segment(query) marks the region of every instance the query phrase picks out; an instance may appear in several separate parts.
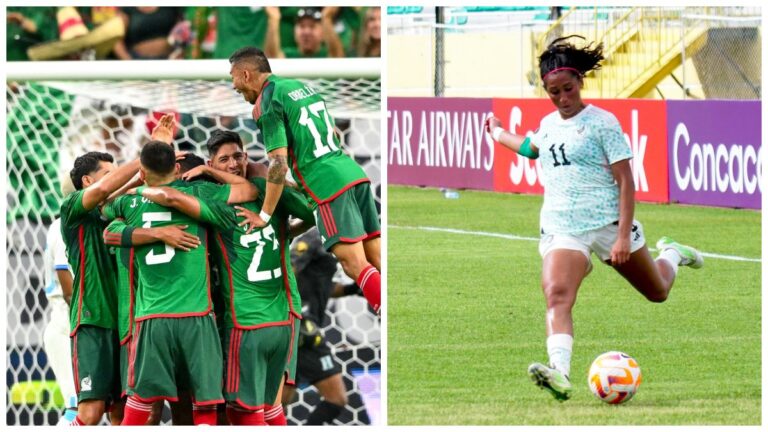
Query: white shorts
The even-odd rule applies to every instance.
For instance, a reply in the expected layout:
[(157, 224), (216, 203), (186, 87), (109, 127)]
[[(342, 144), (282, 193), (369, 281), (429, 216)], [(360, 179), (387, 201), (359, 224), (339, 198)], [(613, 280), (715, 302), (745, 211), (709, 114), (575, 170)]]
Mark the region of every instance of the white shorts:
[(77, 407), (77, 396), (73, 377), (70, 332), (69, 307), (61, 296), (49, 297), (50, 319), (44, 331), (44, 346), (49, 364), (52, 368), (67, 408)]
[[(550, 251), (558, 249), (564, 249), (580, 251), (585, 255), (589, 262), (591, 253), (595, 253), (602, 262), (610, 261), (612, 247), (616, 241), (618, 232), (618, 223), (610, 224), (598, 229), (579, 234), (542, 234), (539, 245), (539, 252), (543, 259)], [(643, 227), (637, 220), (633, 220), (632, 230), (630, 236), (630, 252), (633, 253), (643, 247), (646, 242), (643, 231)]]

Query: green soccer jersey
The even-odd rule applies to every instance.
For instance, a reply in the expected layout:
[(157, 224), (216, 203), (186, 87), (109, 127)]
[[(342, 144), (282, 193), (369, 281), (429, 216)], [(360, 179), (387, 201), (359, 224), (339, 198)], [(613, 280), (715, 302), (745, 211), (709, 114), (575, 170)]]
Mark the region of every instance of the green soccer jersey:
[[(129, 226), (146, 228), (173, 225), (188, 225), (187, 230), (200, 238), (203, 247), (198, 247), (187, 252), (175, 249), (162, 243), (134, 247), (134, 262), (139, 274), (138, 290), (135, 297), (134, 320), (138, 322), (149, 318), (201, 316), (207, 314), (211, 311), (210, 279), (207, 256), (207, 227), (195, 220), (177, 211), (156, 204), (138, 195), (123, 195), (105, 207), (104, 214), (109, 218), (123, 217)], [(175, 181), (167, 185), (184, 192), (193, 194), (194, 187), (183, 181)], [(207, 205), (201, 203), (201, 221), (211, 223), (212, 215)]]
[(133, 315), (134, 301), (136, 290), (137, 274), (135, 266), (133, 265), (134, 249), (131, 241), (132, 227), (128, 226), (123, 219), (116, 219), (107, 226), (104, 232), (104, 241), (107, 245), (115, 247), (117, 259), (118, 282), (117, 301), (117, 325), (120, 343), (124, 344), (130, 336), (133, 323)]
[(61, 208), (61, 228), (69, 263), (74, 273), (72, 302), (70, 309), (70, 326), (72, 336), (80, 325), (91, 325), (111, 329), (117, 328), (117, 271), (114, 253), (103, 241), (102, 233), (107, 224), (101, 217), (97, 209), (87, 210), (81, 205), (85, 190), (79, 190), (64, 198)]
[[(289, 312), (300, 318), (301, 301), (290, 260), (289, 242), (287, 236), (287, 220), (289, 214), (306, 221), (313, 221), (313, 216), (308, 201), (298, 192), (288, 187), (284, 190), (274, 214), (267, 226), (246, 234), (244, 227), (239, 227), (235, 209), (225, 204), (230, 185), (210, 185), (198, 189), (198, 201), (207, 201), (215, 215), (216, 243), (211, 249), (213, 260), (218, 263), (219, 273), (223, 280), (223, 294), (225, 309), (224, 323), (227, 328), (251, 329), (277, 323), (289, 323)], [(261, 211), (264, 195), (260, 194), (255, 201), (240, 205), (256, 213)], [(255, 178), (250, 180), (261, 191), (266, 191), (266, 179)]]
[(253, 117), (262, 133), (267, 152), (287, 146), (289, 166), (294, 177), (301, 187), (316, 203), (320, 204), (331, 200), (347, 189), (357, 184), (369, 181), (364, 171), (354, 160), (340, 150), (339, 138), (334, 131), (334, 123), (323, 99), (316, 89), (298, 80), (269, 75), (253, 109)]

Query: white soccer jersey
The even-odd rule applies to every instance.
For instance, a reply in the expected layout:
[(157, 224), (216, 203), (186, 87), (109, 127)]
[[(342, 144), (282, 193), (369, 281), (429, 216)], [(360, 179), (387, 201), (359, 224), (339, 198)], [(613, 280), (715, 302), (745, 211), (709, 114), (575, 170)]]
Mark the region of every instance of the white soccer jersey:
[(544, 202), (540, 217), (540, 226), (544, 233), (574, 234), (596, 229), (617, 221), (619, 217), (619, 191), (609, 165), (633, 157), (630, 148), (625, 140), (618, 120), (608, 111), (589, 105), (577, 115), (564, 121), (557, 110), (543, 118), (539, 128), (530, 141), (539, 149), (539, 160), (542, 169), (541, 182), (544, 188)]
[(71, 270), (68, 263), (65, 245), (62, 238), (60, 218), (56, 218), (50, 226), (46, 238), (46, 245), (44, 253), (44, 279), (46, 296), (49, 298), (57, 296), (63, 297), (61, 285), (56, 274), (56, 270)]

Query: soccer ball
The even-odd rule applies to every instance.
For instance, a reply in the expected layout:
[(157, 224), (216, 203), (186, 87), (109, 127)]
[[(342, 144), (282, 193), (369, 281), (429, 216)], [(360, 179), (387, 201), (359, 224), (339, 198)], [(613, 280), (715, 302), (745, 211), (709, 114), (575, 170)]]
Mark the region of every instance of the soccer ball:
[(631, 399), (637, 391), (642, 379), (641, 371), (636, 360), (627, 354), (615, 351), (611, 351), (598, 356), (591, 365), (588, 376), (588, 384), (593, 394), (602, 401), (611, 404), (621, 404)]

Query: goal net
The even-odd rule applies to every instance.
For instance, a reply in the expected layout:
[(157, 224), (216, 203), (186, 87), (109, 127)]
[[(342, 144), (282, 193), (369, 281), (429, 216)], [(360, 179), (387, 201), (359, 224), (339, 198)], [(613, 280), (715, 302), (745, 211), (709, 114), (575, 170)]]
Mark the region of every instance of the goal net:
[[(213, 130), (226, 129), (240, 133), (251, 161), (266, 161), (260, 132), (251, 117), (251, 107), (233, 89), (228, 77), (229, 64), (225, 61), (188, 61), (7, 63), (7, 235), (7, 402), (6, 422), (10, 425), (55, 425), (64, 404), (43, 348), (43, 332), (49, 318), (43, 284), (43, 253), (48, 226), (57, 215), (62, 201), (59, 177), (70, 170), (76, 157), (87, 151), (106, 151), (114, 156), (118, 164), (135, 159), (161, 113), (175, 113), (178, 130), (174, 141), (178, 149), (191, 151), (207, 159), (205, 143)], [(342, 147), (362, 166), (371, 179), (377, 202), (380, 202), (380, 71), (378, 59), (275, 60), (271, 65), (276, 74), (305, 80), (322, 93), (341, 133)], [(370, 424), (378, 419), (380, 383), (380, 330), (378, 320), (369, 313), (364, 298), (354, 296), (331, 300), (323, 331), (342, 367), (349, 403), (337, 420), (337, 424)], [(299, 423), (320, 399), (312, 386), (297, 389), (298, 400), (287, 407), (288, 422)]]

